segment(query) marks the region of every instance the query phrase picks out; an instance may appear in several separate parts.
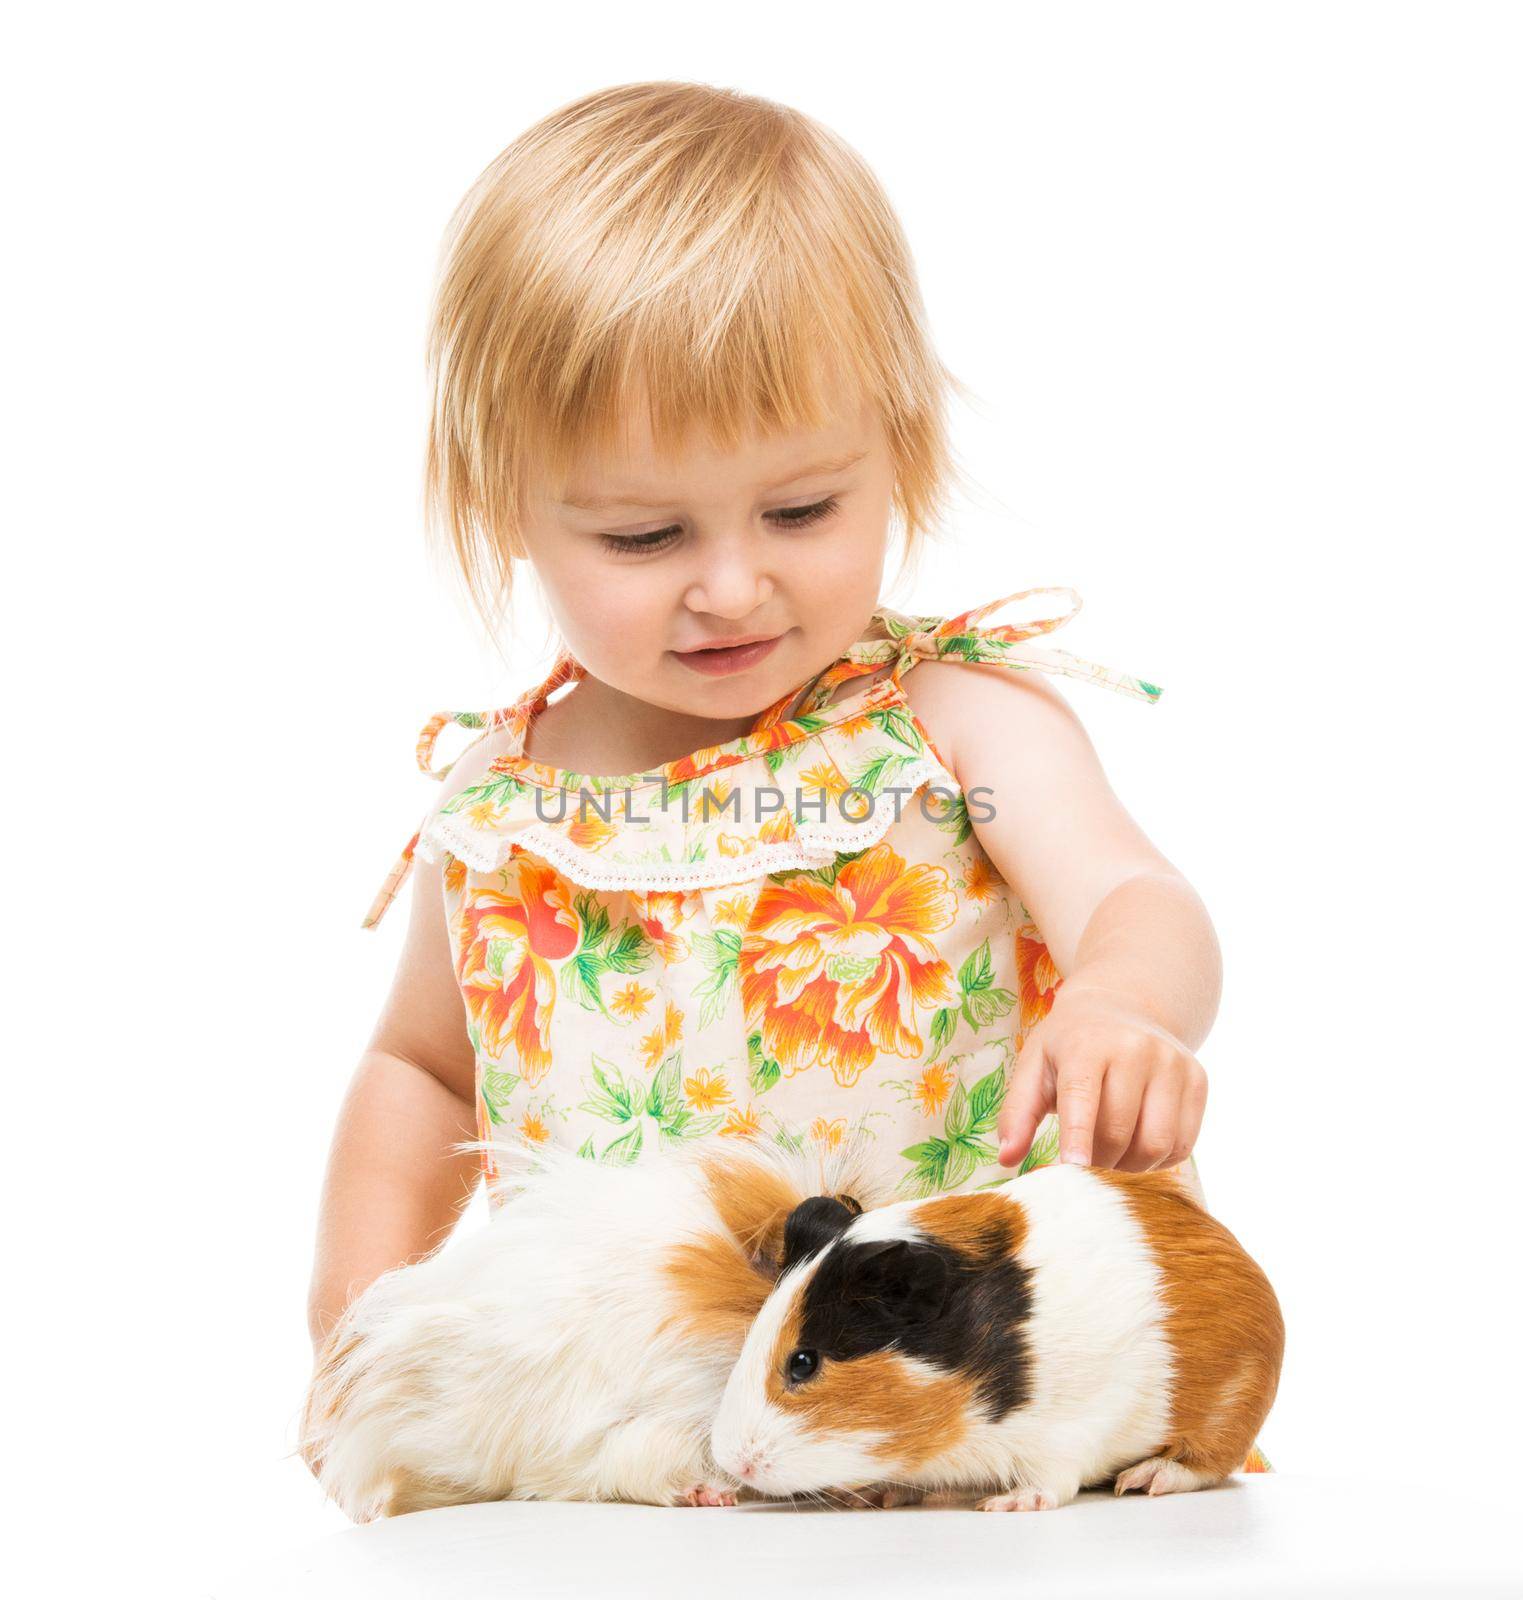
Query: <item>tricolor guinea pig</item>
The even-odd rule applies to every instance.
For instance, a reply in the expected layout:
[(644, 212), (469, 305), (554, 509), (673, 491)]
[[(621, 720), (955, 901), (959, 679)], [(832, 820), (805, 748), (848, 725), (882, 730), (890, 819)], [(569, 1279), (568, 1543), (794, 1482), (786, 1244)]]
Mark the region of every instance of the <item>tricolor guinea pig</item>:
[(830, 1205), (851, 1216), (866, 1182), (850, 1149), (828, 1157), (726, 1140), (723, 1147), (627, 1166), (607, 1166), (553, 1149), (492, 1145), (513, 1178), (489, 1223), (430, 1257), (383, 1274), (350, 1304), (324, 1343), (302, 1414), (299, 1451), (330, 1496), (356, 1521), (448, 1504), (495, 1499), (631, 1500), (660, 1504), (733, 1504), (735, 1494), (720, 1484), (707, 1448), (713, 1416), (748, 1329), (780, 1271), (785, 1221), (810, 1196), (847, 1194)]
[(711, 1443), (719, 1469), (760, 1493), (779, 1496), (858, 1488), (910, 1499), (929, 1491), (979, 1496), (984, 1510), (1039, 1510), (1061, 1506), (1092, 1484), (1162, 1493), (1206, 1488), (1241, 1467), (1274, 1398), (1282, 1358), (1284, 1325), (1272, 1286), (1229, 1231), (1204, 1210), (1175, 1173), (1132, 1174), (1060, 1164), (1034, 1171), (993, 1189), (892, 1204), (856, 1215), (829, 1198), (810, 1198), (785, 1223), (783, 1271), (751, 1329), (718, 1409)]

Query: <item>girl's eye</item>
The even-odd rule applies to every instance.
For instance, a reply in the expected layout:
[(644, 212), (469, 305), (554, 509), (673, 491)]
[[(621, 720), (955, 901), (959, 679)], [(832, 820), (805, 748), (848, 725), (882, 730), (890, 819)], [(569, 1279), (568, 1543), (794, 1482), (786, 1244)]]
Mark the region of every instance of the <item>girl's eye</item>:
[[(642, 554), (666, 548), (681, 532), (680, 528), (671, 527), (645, 534), (633, 536), (607, 534), (602, 536), (605, 547), (617, 554)], [(833, 496), (809, 506), (782, 509), (769, 514), (783, 526), (790, 529), (809, 526), (832, 515), (838, 507), (838, 499)]]

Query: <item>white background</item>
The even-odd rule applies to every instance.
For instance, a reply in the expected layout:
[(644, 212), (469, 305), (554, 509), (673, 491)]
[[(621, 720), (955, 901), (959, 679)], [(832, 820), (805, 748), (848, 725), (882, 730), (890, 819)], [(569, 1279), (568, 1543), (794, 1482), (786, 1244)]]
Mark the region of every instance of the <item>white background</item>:
[(1367, 1471), (1405, 1484), (1510, 1482), (1516, 1459), (1517, 866), (1517, 542), (1523, 529), (1519, 7), (1466, 4), (839, 5), (301, 6), (33, 7), (12, 36), (5, 85), (6, 665), (10, 818), (9, 1235), (15, 1278), (6, 1455), (72, 1593), (93, 1574), (162, 1594), (220, 1571), (247, 1545), (293, 1543), (345, 1525), (288, 1451), (309, 1361), (304, 1305), (319, 1184), (335, 1110), (391, 975), (406, 916), (363, 934), (359, 918), (435, 791), (413, 768), (413, 736), (433, 710), (505, 705), (547, 666), (534, 630), (493, 653), (423, 553), (419, 509), (425, 315), (440, 231), (477, 171), (528, 123), (593, 88), (648, 78), (695, 78), (785, 100), (834, 127), (875, 167), (908, 231), (942, 358), (981, 398), (955, 414), (957, 450), (982, 489), (895, 604), (949, 613), (1037, 583), (1074, 584), (1087, 609), (1052, 642), (1164, 684), (1157, 707), (1071, 685), (1119, 793), (1213, 909), (1229, 974), (1220, 1021), (1201, 1054), (1214, 1083), (1200, 1158), (1215, 1208), (1270, 1271), (1290, 1327), (1281, 1398), (1263, 1440), (1281, 1471)]

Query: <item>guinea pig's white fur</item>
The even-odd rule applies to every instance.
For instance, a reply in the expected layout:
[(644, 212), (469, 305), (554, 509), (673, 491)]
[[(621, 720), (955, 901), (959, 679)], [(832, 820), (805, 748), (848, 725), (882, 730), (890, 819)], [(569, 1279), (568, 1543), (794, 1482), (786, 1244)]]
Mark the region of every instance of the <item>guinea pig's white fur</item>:
[(902, 1500), (929, 1491), (984, 1494), (983, 1510), (1042, 1510), (1067, 1503), (1084, 1486), (1107, 1483), (1159, 1493), (1207, 1487), (1240, 1467), (1275, 1396), (1284, 1329), (1273, 1290), (1233, 1236), (1197, 1203), (1180, 1173), (1129, 1174), (1061, 1165), (1037, 1170), (993, 1189), (888, 1205), (851, 1219), (844, 1211), (785, 1243), (784, 1271), (755, 1321), (725, 1391), (712, 1432), (719, 1468), (764, 1494), (785, 1495), (870, 1484), (900, 1485)]
[(303, 1408), (299, 1449), (327, 1492), (357, 1521), (450, 1503), (501, 1498), (717, 1503), (708, 1437), (717, 1403), (749, 1325), (778, 1275), (785, 1218), (802, 1199), (823, 1193), (866, 1195), (858, 1143), (827, 1157), (750, 1140), (623, 1166), (607, 1166), (550, 1148), (492, 1144), (507, 1175), (494, 1197), (505, 1197), (486, 1225), (420, 1262), (385, 1273), (351, 1303), (325, 1342)]

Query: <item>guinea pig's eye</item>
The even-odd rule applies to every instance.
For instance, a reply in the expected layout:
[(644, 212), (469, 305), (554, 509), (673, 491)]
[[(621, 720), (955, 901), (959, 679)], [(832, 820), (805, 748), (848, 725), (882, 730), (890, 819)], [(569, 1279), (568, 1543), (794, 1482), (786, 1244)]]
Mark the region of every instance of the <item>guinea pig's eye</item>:
[(817, 1352), (812, 1349), (797, 1349), (789, 1356), (785, 1370), (788, 1381), (796, 1383), (805, 1380), (817, 1370), (819, 1360)]

